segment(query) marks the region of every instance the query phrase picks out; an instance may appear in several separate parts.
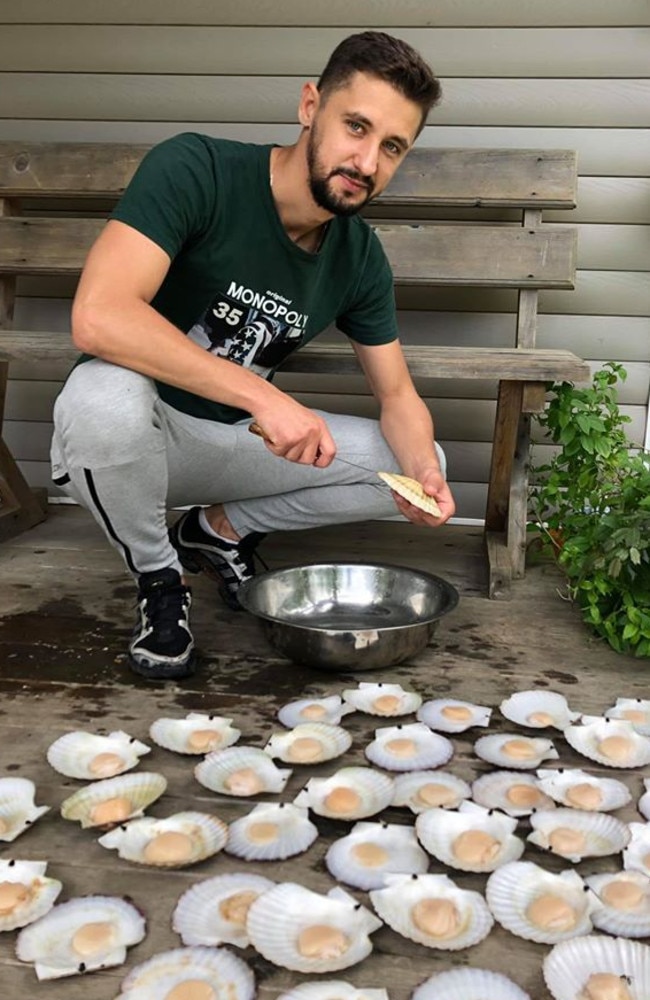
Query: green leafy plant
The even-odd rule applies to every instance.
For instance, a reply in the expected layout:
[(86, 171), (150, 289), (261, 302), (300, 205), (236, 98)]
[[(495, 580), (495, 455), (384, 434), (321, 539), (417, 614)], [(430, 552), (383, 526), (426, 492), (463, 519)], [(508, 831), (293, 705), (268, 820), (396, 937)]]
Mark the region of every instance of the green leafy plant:
[(552, 547), (567, 578), (567, 595), (579, 604), (586, 623), (616, 650), (642, 657), (650, 656), (650, 457), (643, 451), (634, 449), (623, 428), (630, 420), (619, 412), (617, 385), (627, 374), (621, 365), (609, 363), (594, 374), (590, 387), (577, 388), (570, 381), (550, 385), (551, 398), (546, 411), (537, 418), (559, 450), (549, 463), (535, 468), (536, 478), (530, 490), (531, 519)]

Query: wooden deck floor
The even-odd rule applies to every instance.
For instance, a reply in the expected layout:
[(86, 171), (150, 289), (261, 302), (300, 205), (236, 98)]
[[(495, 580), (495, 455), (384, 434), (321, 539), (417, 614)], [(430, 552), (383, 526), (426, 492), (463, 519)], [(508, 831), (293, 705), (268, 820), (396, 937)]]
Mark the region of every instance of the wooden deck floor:
[[(154, 953), (181, 945), (170, 927), (170, 914), (181, 892), (195, 881), (247, 865), (223, 854), (185, 871), (160, 871), (128, 864), (97, 844), (95, 835), (61, 819), (57, 806), (79, 783), (54, 773), (44, 758), (48, 745), (67, 730), (124, 730), (147, 743), (149, 724), (161, 716), (204, 710), (232, 717), (242, 732), (241, 743), (262, 746), (275, 727), (278, 707), (305, 692), (315, 696), (338, 692), (360, 680), (378, 679), (375, 674), (334, 675), (288, 664), (271, 651), (256, 621), (223, 608), (208, 580), (196, 578), (193, 626), (202, 655), (201, 671), (188, 683), (150, 685), (136, 679), (127, 668), (123, 651), (133, 623), (134, 592), (118, 558), (106, 545), (85, 511), (55, 506), (47, 522), (0, 548), (0, 776), (21, 775), (37, 783), (37, 803), (52, 806), (51, 811), (13, 844), (0, 844), (0, 858), (48, 859), (49, 874), (64, 881), (61, 900), (87, 893), (129, 894), (148, 916), (148, 937), (129, 953), (126, 966), (95, 974), (38, 984), (33, 970), (15, 960), (15, 933), (0, 934), (0, 979), (2, 997), (62, 1000), (114, 1000), (126, 970)], [(388, 671), (381, 679), (400, 682), (428, 698), (449, 695), (496, 708), (513, 691), (536, 687), (563, 692), (574, 709), (598, 715), (619, 696), (648, 696), (647, 663), (619, 656), (587, 635), (575, 611), (556, 594), (561, 580), (549, 563), (532, 566), (508, 603), (486, 601), (480, 529), (447, 527), (432, 535), (400, 525), (386, 524), (274, 537), (265, 543), (263, 555), (272, 566), (334, 558), (372, 559), (428, 568), (452, 581), (462, 594), (458, 608), (444, 620), (429, 647), (412, 661)], [(373, 935), (374, 953), (359, 966), (323, 978), (343, 979), (365, 987), (387, 987), (391, 1000), (407, 1000), (416, 985), (432, 974), (457, 965), (481, 966), (506, 972), (536, 1000), (548, 1000), (540, 967), (548, 948), (519, 939), (497, 926), (481, 944), (459, 952), (434, 951), (410, 942), (385, 927)], [(163, 772), (170, 782), (167, 793), (149, 812), (160, 817), (188, 807), (212, 811), (227, 821), (250, 810), (251, 802), (221, 799), (202, 788), (191, 775), (194, 759), (176, 756), (154, 745), (142, 766)], [(348, 825), (314, 818), (322, 834), (306, 854), (284, 862), (247, 866), (278, 881), (295, 881), (322, 892), (334, 885), (322, 861), (329, 842), (347, 833)], [(273, 967), (249, 949), (244, 954), (255, 970), (260, 994), (272, 999), (306, 977)], [(491, 768), (472, 755), (473, 742), (482, 729), (454, 737), (455, 755), (447, 769), (469, 780)], [(343, 720), (355, 737), (344, 763), (365, 764), (363, 749), (381, 722), (356, 713)], [(312, 773), (332, 773), (342, 761), (296, 770), (283, 797), (289, 801)], [(561, 765), (599, 769), (578, 756), (555, 734)], [(570, 866), (529, 846), (523, 857), (557, 871)], [(581, 874), (621, 867), (619, 857), (583, 862), (576, 866)], [(483, 890), (486, 877), (447, 871), (460, 886)], [(621, 773), (638, 801), (644, 777), (638, 770)], [(406, 810), (390, 810), (385, 817), (399, 823), (414, 819)], [(514, 728), (495, 711), (490, 730), (505, 731)], [(633, 804), (618, 813), (624, 820), (641, 819)], [(431, 871), (444, 869), (432, 859)], [(366, 894), (351, 890), (367, 904)]]

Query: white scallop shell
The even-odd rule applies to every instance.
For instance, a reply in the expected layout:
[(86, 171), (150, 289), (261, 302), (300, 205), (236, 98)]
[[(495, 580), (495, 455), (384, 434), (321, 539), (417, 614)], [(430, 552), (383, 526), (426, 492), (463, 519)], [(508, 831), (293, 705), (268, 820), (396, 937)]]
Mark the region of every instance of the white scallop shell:
[(333, 842), (326, 853), (325, 863), (331, 875), (338, 881), (365, 890), (379, 888), (384, 885), (385, 875), (389, 873), (417, 874), (426, 872), (429, 865), (429, 857), (419, 844), (413, 828), (396, 824), (361, 822), (355, 825), (348, 835)]
[(445, 737), (433, 732), (423, 722), (380, 728), (375, 731), (375, 738), (365, 749), (365, 755), (373, 763), (387, 770), (408, 771), (435, 768), (448, 762), (453, 755), (453, 744)]
[(74, 731), (64, 735), (51, 744), (47, 751), (47, 760), (56, 771), (67, 776), (84, 780), (96, 780), (115, 776), (130, 770), (138, 764), (141, 756), (150, 752), (150, 747), (122, 731), (115, 731), (106, 736), (94, 734), (83, 731)]
[(424, 702), (416, 713), (416, 718), (434, 730), (447, 733), (461, 733), (472, 727), (485, 727), (489, 726), (492, 710), (488, 707), (457, 699), (442, 698)]
[(162, 1000), (176, 990), (178, 995), (184, 995), (181, 991), (200, 988), (199, 984), (206, 984), (201, 995), (232, 1000), (253, 1000), (255, 993), (255, 985), (253, 973), (246, 963), (227, 949), (195, 946), (175, 949), (157, 954), (132, 969), (122, 983), (122, 991), (116, 1000)]
[(249, 909), (247, 928), (252, 945), (267, 960), (278, 966), (304, 973), (325, 973), (347, 968), (360, 962), (372, 952), (372, 943), (368, 936), (381, 926), (381, 921), (349, 894), (337, 887), (322, 895), (294, 883), (282, 883), (258, 897)]
[(479, 758), (503, 768), (522, 769), (521, 770), (538, 768), (544, 759), (555, 759), (559, 756), (551, 740), (539, 737), (530, 737), (514, 733), (503, 733), (501, 734), (492, 734), (479, 738), (474, 745), (474, 751)]
[(153, 772), (137, 772), (118, 776), (89, 784), (65, 799), (61, 805), (61, 814), (64, 819), (79, 821), (83, 828), (109, 826), (142, 815), (145, 809), (163, 794), (167, 786), (167, 780), (163, 775)]
[(555, 1000), (580, 1000), (599, 995), (585, 992), (590, 976), (606, 973), (620, 979), (620, 990), (616, 993), (601, 993), (605, 998), (609, 995), (617, 1000), (647, 1000), (650, 980), (650, 947), (637, 942), (618, 937), (614, 938), (601, 935), (587, 935), (556, 944), (543, 961), (543, 975), (548, 988)]
[[(607, 814), (590, 812), (574, 809), (558, 808), (550, 811), (540, 811), (531, 815), (530, 821), (533, 831), (527, 838), (528, 842), (573, 862), (577, 862), (586, 857), (598, 857), (617, 853), (623, 850), (630, 839), (630, 833), (627, 824)], [(566, 847), (559, 845), (558, 841), (563, 831), (567, 831), (568, 843)]]
[(498, 809), (513, 817), (527, 816), (536, 809), (550, 809), (554, 807), (554, 801), (542, 791), (539, 781), (529, 773), (518, 771), (500, 771), (487, 772), (472, 783), (471, 792), (473, 801), (489, 809)]
[(288, 728), (293, 728), (297, 725), (316, 722), (334, 725), (339, 725), (343, 716), (353, 711), (353, 707), (344, 703), (340, 695), (332, 695), (327, 697), (317, 698), (303, 698), (289, 703), (280, 708), (278, 715), (279, 721)]
[(392, 717), (401, 716), (415, 712), (422, 703), (422, 697), (417, 693), (403, 689), (401, 685), (382, 682), (360, 682), (357, 689), (347, 689), (342, 692), (343, 700), (354, 710), (375, 716)]
[(391, 804), (394, 791), (394, 779), (370, 767), (356, 766), (342, 767), (332, 775), (326, 778), (312, 777), (294, 799), (294, 804), (298, 806), (308, 808), (318, 815), (331, 818), (350, 820), (356, 820), (375, 815)]
[(180, 896), (172, 915), (172, 929), (181, 936), (184, 946), (197, 945), (213, 946), (223, 944), (231, 944), (244, 948), (250, 944), (246, 927), (246, 920), (249, 907), (257, 896), (273, 887), (275, 883), (269, 879), (252, 873), (238, 872), (219, 875), (194, 884)]
[(650, 761), (650, 738), (637, 733), (630, 721), (588, 717), (583, 717), (584, 725), (570, 726), (563, 732), (567, 742), (580, 754), (603, 765), (621, 768), (632, 768), (647, 765)]
[(531, 1000), (531, 997), (507, 977), (499, 973), (487, 969), (467, 967), (459, 967), (433, 975), (418, 986), (411, 995), (411, 1000), (464, 1000)]
[[(39, 980), (57, 978), (121, 964), (125, 961), (127, 948), (141, 941), (145, 935), (145, 918), (133, 904), (122, 898), (102, 896), (89, 896), (73, 899), (55, 906), (35, 923), (20, 931), (16, 944), (16, 953), (19, 961), (35, 963), (35, 970)], [(106, 931), (98, 940), (93, 930)]]
[(621, 872), (599, 874), (586, 877), (585, 881), (597, 898), (598, 902), (591, 919), (595, 927), (611, 934), (626, 937), (650, 937), (650, 876), (640, 871), (629, 870)]
[(305, 852), (318, 837), (318, 829), (308, 818), (308, 811), (289, 803), (260, 803), (245, 816), (234, 821), (230, 826), (226, 852), (246, 860), (280, 860)]
[(606, 812), (619, 809), (631, 801), (632, 795), (628, 788), (623, 782), (610, 778), (602, 778), (577, 768), (553, 770), (541, 769), (537, 771), (540, 788), (555, 801), (567, 807), (581, 809), (585, 811), (599, 811)]
[(346, 752), (352, 744), (352, 737), (346, 730), (339, 726), (320, 723), (305, 723), (297, 726), (287, 732), (273, 734), (264, 748), (265, 752), (270, 756), (291, 764), (312, 764), (336, 758)]
[(333, 980), (325, 981), (311, 981), (303, 983), (280, 995), (276, 1000), (389, 1000), (388, 991), (382, 988), (359, 988), (345, 981)]
[[(417, 816), (415, 824), (418, 838), (426, 850), (444, 864), (463, 871), (490, 872), (509, 861), (517, 860), (524, 851), (524, 842), (513, 834), (518, 821), (502, 813), (486, 809), (472, 802), (463, 801), (457, 811), (433, 808)], [(479, 847), (483, 847), (483, 854), (474, 860), (458, 857), (457, 852), (473, 833), (479, 836)]]
[(183, 811), (162, 819), (150, 817), (142, 817), (112, 830), (99, 838), (98, 842), (104, 847), (117, 850), (119, 857), (140, 864), (157, 867), (172, 868), (187, 867), (219, 852), (225, 845), (228, 835), (228, 826), (215, 816), (195, 811)]
[(532, 728), (545, 728), (552, 727), (559, 730), (563, 730), (573, 722), (580, 718), (580, 713), (571, 711), (565, 697), (559, 693), (543, 690), (527, 690), (518, 692), (501, 702), (500, 709), (505, 718), (520, 725)]
[(641, 871), (650, 876), (650, 823), (632, 823), (628, 824), (630, 840), (623, 852), (623, 865), (626, 870), (634, 870)]
[(369, 893), (372, 904), (381, 919), (402, 936), (431, 948), (446, 950), (458, 950), (476, 944), (488, 935), (494, 922), (484, 899), (478, 892), (460, 889), (448, 876), (440, 874), (409, 875), (386, 875), (386, 888), (374, 890)]
[(164, 748), (181, 754), (200, 755), (226, 748), (236, 743), (242, 732), (231, 725), (233, 719), (210, 714), (192, 712), (182, 719), (161, 717), (152, 723), (149, 731), (151, 739), (158, 745)]
[[(593, 893), (585, 891), (585, 883), (575, 871), (569, 870), (554, 874), (530, 862), (517, 862), (506, 864), (489, 876), (486, 886), (486, 898), (490, 910), (502, 926), (519, 937), (539, 943), (550, 944), (588, 933), (593, 929), (591, 915), (598, 902)], [(547, 927), (534, 921), (529, 909), (541, 900), (559, 903), (562, 908), (555, 910)]]
[(422, 770), (407, 772), (396, 775), (394, 783), (393, 807), (406, 806), (414, 813), (418, 814), (432, 807), (449, 808), (457, 808), (463, 800), (471, 796), (471, 788), (467, 782), (450, 773), (441, 771)]
[(13, 860), (0, 860), (0, 932), (24, 927), (38, 919), (50, 910), (63, 887), (60, 881), (46, 877), (47, 861), (29, 861)]
[(645, 791), (640, 798), (637, 806), (640, 813), (648, 820), (650, 820), (650, 779), (644, 779), (644, 785)]
[(32, 825), (40, 816), (49, 811), (50, 806), (35, 806), (35, 784), (29, 779), (14, 777), (0, 778), (0, 842), (11, 842)]
[(278, 793), (284, 790), (292, 770), (278, 768), (266, 752), (258, 748), (246, 746), (239, 746), (209, 753), (194, 769), (194, 775), (199, 783), (210, 790), (227, 795), (239, 797), (249, 797), (263, 793)]
[(646, 736), (650, 736), (650, 700), (638, 698), (617, 698), (615, 706), (606, 710), (603, 714), (604, 718), (622, 719), (631, 722), (635, 730), (642, 735)]

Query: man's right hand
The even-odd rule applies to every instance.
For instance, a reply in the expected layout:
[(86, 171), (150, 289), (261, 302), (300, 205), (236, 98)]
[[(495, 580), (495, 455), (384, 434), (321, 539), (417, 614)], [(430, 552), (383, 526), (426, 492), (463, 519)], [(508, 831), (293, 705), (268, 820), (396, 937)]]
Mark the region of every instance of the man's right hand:
[(324, 468), (328, 466), (336, 455), (336, 446), (324, 419), (312, 410), (302, 405), (283, 393), (284, 398), (280, 401), (276, 396), (270, 406), (257, 408), (253, 416), (254, 422), (259, 429), (267, 447), (272, 453), (292, 462)]

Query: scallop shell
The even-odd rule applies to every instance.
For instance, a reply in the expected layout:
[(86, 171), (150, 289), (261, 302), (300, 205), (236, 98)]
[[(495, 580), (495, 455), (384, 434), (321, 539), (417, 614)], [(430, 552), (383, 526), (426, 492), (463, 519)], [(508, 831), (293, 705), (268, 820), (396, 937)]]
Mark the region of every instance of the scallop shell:
[(429, 857), (419, 845), (413, 828), (396, 824), (360, 822), (356, 824), (348, 835), (333, 842), (327, 851), (325, 863), (331, 875), (338, 881), (365, 890), (379, 888), (384, 885), (386, 873), (420, 874), (428, 871)]
[(540, 788), (555, 801), (567, 807), (581, 809), (585, 811), (598, 811), (607, 812), (621, 808), (631, 801), (632, 794), (624, 783), (614, 779), (598, 777), (580, 769), (570, 769), (548, 770), (542, 769), (537, 772)]
[(56, 771), (70, 777), (85, 780), (96, 780), (115, 776), (130, 770), (138, 764), (141, 756), (150, 752), (150, 747), (122, 731), (115, 731), (106, 736), (98, 735), (83, 731), (74, 731), (64, 735), (51, 744), (47, 751), (47, 760)]
[(216, 715), (192, 712), (182, 719), (172, 718), (158, 718), (150, 727), (150, 737), (158, 745), (164, 748), (181, 754), (200, 755), (226, 748), (237, 742), (242, 732), (231, 725), (233, 719)]
[(554, 944), (562, 940), (589, 933), (593, 929), (591, 915), (598, 902), (593, 893), (585, 892), (585, 883), (575, 871), (569, 870), (554, 874), (530, 862), (517, 862), (505, 865), (489, 876), (486, 886), (486, 897), (489, 908), (500, 924), (518, 937), (544, 944)]
[(592, 719), (579, 726), (570, 726), (563, 732), (567, 742), (580, 754), (603, 765), (621, 768), (632, 768), (647, 765), (650, 761), (650, 738), (640, 735), (630, 721), (588, 717), (583, 717), (583, 720)]
[(394, 793), (392, 803), (394, 807), (407, 806), (413, 813), (418, 814), (432, 807), (449, 808), (457, 808), (463, 800), (470, 797), (471, 789), (468, 783), (452, 774), (440, 771), (423, 770), (397, 774), (394, 780)]
[(599, 900), (592, 917), (595, 928), (623, 937), (650, 937), (650, 876), (640, 871), (629, 870), (624, 872), (608, 873), (589, 876), (584, 880)]
[(352, 737), (346, 730), (339, 726), (320, 723), (304, 723), (287, 732), (273, 734), (264, 748), (265, 752), (270, 756), (291, 764), (312, 764), (336, 758), (346, 752), (352, 744)]
[(142, 815), (145, 809), (163, 794), (167, 786), (167, 780), (163, 775), (153, 772), (138, 772), (122, 775), (89, 784), (65, 799), (61, 805), (61, 814), (64, 819), (80, 822), (82, 828), (110, 826)]
[(318, 815), (335, 819), (356, 820), (373, 816), (391, 804), (394, 792), (394, 779), (370, 767), (356, 766), (343, 767), (327, 778), (312, 777), (294, 799), (294, 804), (298, 806), (308, 808)]
[(531, 1000), (531, 997), (507, 977), (499, 973), (482, 968), (460, 967), (431, 976), (417, 987), (411, 995), (411, 1000), (473, 1000)]
[(650, 736), (650, 700), (638, 698), (617, 698), (615, 706), (606, 710), (603, 714), (604, 718), (620, 719), (629, 721), (638, 733), (645, 736)]
[(194, 769), (194, 775), (199, 783), (210, 790), (227, 795), (239, 797), (249, 797), (262, 793), (278, 793), (284, 790), (292, 770), (278, 768), (266, 752), (258, 748), (242, 746), (234, 747), (208, 754)]
[(18, 777), (0, 778), (0, 842), (11, 842), (32, 825), (40, 816), (49, 811), (50, 806), (35, 806), (35, 785), (31, 780)]
[(559, 808), (549, 811), (540, 811), (531, 815), (530, 821), (533, 831), (526, 839), (541, 848), (576, 863), (586, 857), (599, 857), (617, 853), (623, 850), (630, 839), (630, 831), (625, 823), (607, 814), (590, 812), (574, 809)]
[(517, 860), (524, 851), (524, 842), (513, 834), (518, 820), (496, 811), (488, 810), (472, 802), (463, 801), (457, 811), (433, 808), (417, 816), (415, 824), (418, 838), (426, 850), (444, 864), (463, 871), (490, 872), (509, 861)]
[(650, 823), (630, 823), (628, 827), (630, 835), (630, 840), (623, 852), (623, 864), (625, 869), (641, 871), (650, 876)]
[(339, 725), (343, 716), (353, 711), (352, 706), (345, 704), (339, 694), (320, 698), (305, 698), (290, 702), (278, 710), (278, 720), (288, 728), (293, 728), (298, 725), (308, 723), (323, 723), (333, 725)]
[(249, 907), (257, 897), (275, 885), (273, 881), (252, 873), (230, 873), (217, 876), (194, 884), (181, 895), (173, 912), (172, 929), (180, 935), (184, 946), (197, 945), (213, 946), (223, 944), (231, 944), (244, 948), (250, 944), (246, 926), (246, 920)]
[(559, 693), (543, 690), (527, 690), (518, 692), (501, 702), (500, 709), (505, 718), (520, 725), (533, 728), (546, 728), (551, 727), (562, 731), (573, 722), (580, 718), (580, 713), (570, 711), (566, 698)]
[(344, 890), (337, 887), (322, 895), (294, 883), (282, 883), (257, 898), (250, 907), (247, 922), (247, 928), (252, 945), (267, 960), (278, 966), (304, 973), (322, 973), (336, 971), (355, 965), (372, 953), (372, 943), (368, 936), (381, 926), (381, 921)]
[(479, 738), (474, 745), (474, 751), (479, 758), (503, 768), (524, 769), (534, 769), (539, 767), (544, 759), (555, 759), (559, 756), (551, 740), (538, 737), (531, 737), (510, 733), (492, 734)]
[(422, 697), (417, 693), (403, 689), (401, 685), (382, 682), (360, 682), (357, 689), (347, 689), (342, 692), (343, 700), (354, 710), (375, 716), (394, 717), (412, 713), (416, 711), (422, 703)]
[(46, 877), (47, 861), (0, 860), (0, 932), (21, 928), (37, 920), (51, 909), (62, 889), (62, 883), (58, 880)]
[(535, 809), (554, 809), (554, 801), (542, 791), (539, 781), (530, 774), (519, 771), (495, 771), (484, 774), (473, 782), (471, 788), (472, 800), (484, 807), (490, 809), (498, 809), (513, 817), (529, 816)]
[(382, 728), (375, 730), (375, 738), (365, 749), (365, 755), (373, 763), (387, 770), (408, 771), (435, 768), (448, 762), (453, 755), (453, 744), (445, 737), (433, 732), (423, 722)]
[(376, 474), (393, 490), (413, 505), (436, 517), (441, 517), (442, 513), (437, 501), (430, 495), (425, 492), (421, 484), (416, 480), (410, 477), (381, 471)]
[(461, 700), (444, 698), (424, 702), (416, 713), (416, 718), (434, 730), (447, 733), (461, 733), (472, 727), (487, 727), (490, 721), (492, 710), (488, 707)]
[(38, 980), (53, 979), (122, 964), (125, 960), (127, 948), (141, 941), (145, 935), (145, 918), (133, 904), (122, 898), (95, 895), (73, 899), (55, 906), (44, 916), (19, 933), (16, 944), (16, 954), (20, 961), (34, 963)]
[(648, 820), (650, 820), (650, 779), (645, 779), (644, 784), (645, 792), (640, 798), (638, 804), (638, 811)]
[(205, 1000), (215, 1000), (226, 997), (230, 1000), (254, 1000), (255, 986), (253, 973), (245, 962), (225, 948), (201, 947), (197, 946), (175, 949), (157, 954), (132, 969), (122, 983), (122, 991), (116, 1000), (162, 1000), (171, 996), (198, 995)]
[(249, 814), (234, 821), (230, 827), (226, 852), (246, 860), (280, 860), (305, 852), (318, 837), (318, 829), (308, 818), (308, 811), (290, 803), (260, 803), (252, 809)]
[(329, 980), (325, 981), (311, 981), (303, 983), (280, 995), (276, 1000), (389, 1000), (388, 992), (381, 988), (359, 988), (344, 981)]
[[(599, 997), (621, 1000), (646, 1000), (650, 981), (650, 947), (637, 942), (618, 937), (613, 938), (599, 935), (587, 935), (556, 944), (543, 961), (543, 975), (548, 988), (555, 1000), (592, 1000)], [(592, 977), (602, 977), (599, 982)]]
[(431, 948), (446, 950), (458, 950), (476, 944), (488, 935), (494, 922), (484, 899), (478, 892), (461, 889), (446, 875), (438, 874), (413, 875), (386, 875), (386, 888), (371, 891), (369, 895), (374, 909), (385, 923), (402, 936)]
[(177, 868), (189, 866), (215, 854), (222, 850), (228, 837), (228, 826), (215, 816), (195, 811), (183, 811), (162, 819), (150, 817), (144, 817), (118, 827), (101, 836), (98, 841), (104, 847), (117, 850), (119, 858), (154, 867)]

